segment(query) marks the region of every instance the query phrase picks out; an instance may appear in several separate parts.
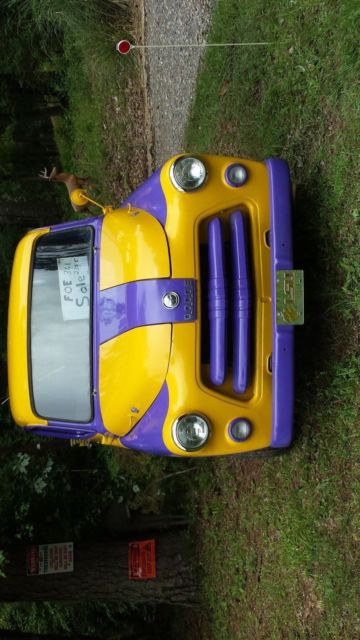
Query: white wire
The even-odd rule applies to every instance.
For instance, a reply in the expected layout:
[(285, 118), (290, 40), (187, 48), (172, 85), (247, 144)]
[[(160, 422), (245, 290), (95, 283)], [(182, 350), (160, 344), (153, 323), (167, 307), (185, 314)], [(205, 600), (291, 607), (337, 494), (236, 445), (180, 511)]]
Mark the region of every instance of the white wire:
[(140, 45), (134, 45), (130, 44), (130, 49), (159, 48), (175, 48), (214, 47), (222, 47), (245, 46), (261, 46), (275, 44), (271, 42), (248, 42), (244, 43), (211, 43), (189, 44), (186, 43), (182, 44), (162, 44)]

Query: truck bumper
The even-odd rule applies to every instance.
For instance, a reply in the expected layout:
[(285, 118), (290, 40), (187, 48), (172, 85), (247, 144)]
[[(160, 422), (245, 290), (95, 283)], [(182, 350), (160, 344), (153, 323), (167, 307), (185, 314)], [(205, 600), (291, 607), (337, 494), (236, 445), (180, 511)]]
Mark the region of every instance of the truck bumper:
[(292, 193), (288, 166), (285, 161), (278, 159), (267, 159), (266, 163), (269, 179), (271, 234), (271, 255), (272, 271), (271, 275), (272, 301), (272, 322), (273, 326), (272, 349), (272, 428), (270, 448), (280, 448), (289, 446), (293, 436), (294, 377), (294, 326), (277, 324), (276, 309), (276, 277), (279, 270), (293, 270), (292, 229)]

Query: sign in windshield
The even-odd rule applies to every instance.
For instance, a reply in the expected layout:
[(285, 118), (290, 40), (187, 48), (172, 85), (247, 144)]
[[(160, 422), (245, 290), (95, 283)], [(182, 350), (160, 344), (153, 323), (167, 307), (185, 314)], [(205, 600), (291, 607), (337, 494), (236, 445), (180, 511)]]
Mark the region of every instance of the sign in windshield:
[(89, 265), (87, 256), (80, 255), (66, 258), (57, 258), (58, 273), (61, 303), (62, 313), (64, 321), (85, 319), (89, 318), (90, 312), (90, 276)]
[(91, 261), (92, 229), (87, 227), (51, 233), (42, 236), (37, 242), (33, 266), (31, 296), (30, 333), (31, 377), (34, 408), (38, 415), (45, 418), (81, 422), (91, 421), (92, 410), (91, 393)]

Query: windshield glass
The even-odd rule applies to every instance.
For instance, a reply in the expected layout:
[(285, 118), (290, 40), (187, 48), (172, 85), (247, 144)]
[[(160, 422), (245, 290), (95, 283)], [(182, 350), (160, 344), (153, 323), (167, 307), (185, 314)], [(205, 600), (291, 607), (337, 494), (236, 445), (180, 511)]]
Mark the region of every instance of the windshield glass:
[(39, 416), (53, 419), (86, 422), (91, 420), (92, 413), (91, 390), (91, 341), (90, 337), (91, 325), (91, 264), (92, 230), (88, 227), (46, 234), (37, 241), (33, 265), (31, 296), (30, 332), (31, 373), (34, 408)]

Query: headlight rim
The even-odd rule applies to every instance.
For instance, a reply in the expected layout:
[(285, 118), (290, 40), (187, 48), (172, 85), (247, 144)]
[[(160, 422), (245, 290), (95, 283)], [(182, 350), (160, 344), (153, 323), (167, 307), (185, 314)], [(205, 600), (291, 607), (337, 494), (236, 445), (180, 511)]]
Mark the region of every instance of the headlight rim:
[[(176, 158), (176, 160), (172, 162), (170, 169), (169, 175), (171, 183), (176, 189), (182, 193), (192, 193), (197, 191), (203, 187), (206, 183), (208, 178), (208, 172), (206, 167), (203, 161), (199, 158), (195, 156), (188, 154), (184, 154)], [(178, 164), (185, 159), (191, 159), (201, 164), (204, 170), (204, 177), (200, 185), (190, 188), (186, 189), (177, 182), (174, 172), (177, 164)]]
[[(186, 413), (179, 416), (174, 420), (171, 428), (172, 436), (174, 443), (183, 451), (189, 453), (195, 452), (201, 450), (205, 446), (209, 439), (211, 432), (211, 428), (209, 419), (203, 414), (196, 412), (189, 412), (191, 413)], [(177, 428), (181, 420), (185, 418), (193, 417), (200, 418), (200, 419), (204, 421), (207, 427), (207, 434), (205, 439), (200, 445), (195, 448), (186, 448), (181, 442), (178, 437), (177, 432)]]

